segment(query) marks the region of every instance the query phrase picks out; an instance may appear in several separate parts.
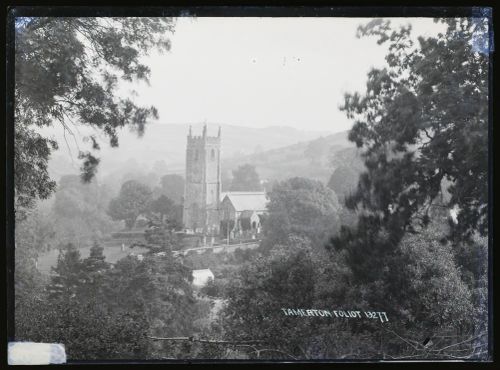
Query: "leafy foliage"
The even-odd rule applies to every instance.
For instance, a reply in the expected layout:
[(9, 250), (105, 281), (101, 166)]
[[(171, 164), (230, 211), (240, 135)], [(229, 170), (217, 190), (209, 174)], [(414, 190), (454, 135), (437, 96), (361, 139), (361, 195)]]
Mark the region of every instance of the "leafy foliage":
[(160, 182), (160, 186), (154, 189), (155, 196), (159, 196), (163, 195), (167, 197), (177, 204), (182, 204), (182, 200), (184, 195), (184, 179), (182, 176), (174, 174), (169, 174), (161, 177)]
[[(387, 311), (394, 320), (385, 329), (391, 339), (377, 351), (397, 357), (407, 352), (409, 358), (432, 356), (439, 358), (473, 358), (482, 352), (485, 342), (478, 339), (484, 334), (487, 287), (485, 283), (486, 256), (483, 245), (471, 241), (487, 234), (488, 183), (487, 179), (488, 137), (488, 54), (477, 45), (486, 45), (486, 22), (481, 19), (443, 19), (447, 27), (446, 33), (434, 38), (419, 38), (416, 47), (410, 36), (410, 26), (392, 31), (388, 21), (375, 20), (359, 28), (359, 35), (377, 36), (379, 44), (389, 42), (388, 68), (370, 71), (365, 95), (347, 94), (342, 108), (355, 123), (348, 137), (361, 149), (366, 170), (360, 177), (356, 191), (347, 200), (346, 205), (359, 213), (356, 226), (342, 227), (340, 234), (331, 240), (331, 260), (342, 261), (344, 280), (350, 283), (351, 289), (334, 291), (340, 301), (355, 303), (361, 307)], [(380, 332), (380, 327), (364, 327), (371, 335)], [(475, 269), (466, 262), (465, 255), (474, 256)], [(452, 209), (457, 211), (456, 223), (450, 215)], [(481, 326), (474, 316), (483, 313)], [(471, 348), (462, 346), (474, 342), (479, 344)], [(430, 347), (439, 343), (442, 349)]]
[[(95, 244), (88, 258), (82, 260), (77, 249), (70, 244), (61, 253), (49, 288), (43, 293), (35, 265), (38, 251), (51, 243), (50, 229), (39, 223), (20, 225), (40, 232), (26, 233), (15, 241), (21, 248), (16, 266), (16, 282), (23, 290), (16, 297), (16, 336), (21, 340), (65, 343), (71, 359), (159, 358), (168, 357), (289, 359), (294, 358), (448, 358), (484, 358), (488, 317), (487, 234), (487, 55), (483, 55), (483, 23), (476, 20), (447, 19), (448, 32), (433, 39), (419, 39), (419, 46), (413, 46), (408, 27), (393, 32), (386, 21), (376, 20), (359, 29), (359, 34), (379, 36), (379, 43), (389, 43), (388, 68), (369, 72), (366, 95), (348, 94), (343, 108), (356, 122), (349, 136), (361, 150), (364, 166), (347, 166), (343, 158), (353, 153), (336, 151), (336, 169), (328, 187), (317, 181), (296, 177), (275, 184), (270, 193), (269, 216), (264, 223), (265, 239), (258, 250), (187, 255), (183, 263), (170, 252), (178, 245), (168, 219), (176, 207), (166, 192), (170, 187), (162, 183), (163, 193), (151, 202), (151, 190), (134, 180), (124, 183), (119, 195), (108, 208), (115, 219), (124, 220), (131, 228), (139, 213), (159, 213), (158, 221), (152, 217), (145, 237), (150, 250), (140, 259), (129, 255), (111, 267), (105, 260), (101, 246)], [(281, 308), (318, 308), (386, 311), (390, 321), (342, 320), (284, 316)], [(150, 342), (148, 335), (168, 337), (205, 335), (216, 339), (262, 341), (263, 348), (253, 344), (243, 347), (190, 342)], [(198, 298), (191, 286), (191, 269), (213, 267), (216, 279), (200, 291)], [(54, 208), (61, 207), (61, 216), (86, 210), (83, 200), (63, 191)], [(246, 186), (234, 190), (257, 190), (246, 185), (261, 183), (247, 168), (238, 181)], [(347, 202), (353, 213), (345, 213), (334, 192), (344, 195), (352, 192)], [(341, 222), (345, 225), (329, 246), (329, 259), (325, 258), (324, 241), (337, 232)], [(225, 304), (221, 314), (210, 323), (214, 302)], [(448, 219), (451, 208), (458, 210), (456, 223)], [(44, 160), (31, 167), (43, 173)], [(88, 157), (87, 167), (94, 168), (98, 161)], [(359, 179), (352, 169), (366, 172)], [(345, 221), (356, 212), (357, 222)], [(312, 146), (309, 159), (317, 157)]]
[(47, 199), (54, 191), (56, 187), (56, 182), (50, 179), (48, 172), (48, 162), (51, 151), (58, 148), (57, 142), (43, 137), (42, 135), (17, 123), (14, 135), (15, 144), (14, 149), (14, 161), (15, 211), (16, 221), (21, 221), (26, 219), (30, 211), (34, 208), (37, 199)]
[(51, 284), (48, 290), (50, 299), (65, 299), (69, 300), (75, 297), (78, 289), (83, 280), (83, 267), (81, 261), (81, 257), (80, 253), (73, 244), (70, 243), (60, 249), (57, 266), (52, 268), (54, 275), (52, 278)]
[(65, 243), (70, 241), (74, 243), (78, 246), (85, 244), (93, 239), (101, 239), (109, 232), (117, 229), (119, 225), (111, 219), (107, 212), (108, 205), (112, 196), (109, 189), (105, 185), (101, 185), (96, 182), (88, 183), (81, 182), (79, 176), (73, 175), (61, 176), (55, 196), (51, 214), (51, 218), (57, 235), (57, 239)]
[[(348, 117), (356, 120), (348, 138), (363, 149), (363, 157), (367, 170), (360, 179), (357, 191), (350, 200), (350, 207), (361, 207), (367, 214), (365, 218), (374, 224), (382, 224), (396, 239), (400, 239), (405, 231), (412, 231), (417, 226), (427, 226), (431, 207), (442, 200), (442, 206), (458, 209), (458, 224), (453, 230), (459, 237), (469, 237), (476, 232), (487, 235), (488, 167), (488, 54), (476, 49), (478, 44), (487, 46), (487, 21), (480, 19), (451, 19), (446, 19), (447, 31), (436, 38), (419, 38), (419, 45), (414, 47), (410, 35), (410, 27), (405, 27), (391, 33), (388, 21), (375, 20), (358, 30), (361, 35), (373, 35), (379, 37), (379, 43), (389, 42), (388, 68), (371, 71), (368, 75), (366, 95), (347, 94), (342, 108)], [(443, 201), (440, 196), (445, 180), (451, 183), (448, 187), (449, 199)]]
[(340, 207), (335, 193), (330, 189), (324, 186), (321, 182), (305, 178), (296, 177), (275, 184), (269, 194), (268, 217), (263, 225), (267, 243), (276, 244), (287, 242), (290, 235), (296, 235), (309, 238), (315, 245), (319, 245), (323, 242), (325, 237), (333, 235), (339, 226), (338, 212)]
[(75, 300), (69, 302), (48, 300), (44, 294), (36, 294), (17, 302), (16, 311), (16, 340), (20, 340), (49, 343), (54, 342), (64, 343), (68, 358), (72, 360), (131, 359), (144, 358), (146, 345), (143, 322), (141, 317), (133, 313), (110, 313), (102, 302), (83, 302)]
[(160, 195), (159, 197), (151, 201), (148, 207), (149, 211), (156, 213), (160, 215), (160, 222), (165, 222), (172, 228), (179, 229), (182, 225), (182, 206), (179, 204), (175, 204), (171, 199), (164, 195)]
[[(389, 42), (388, 68), (369, 72), (366, 95), (348, 94), (343, 108), (349, 117), (356, 120), (348, 138), (359, 146), (366, 168), (346, 205), (357, 213), (357, 223), (342, 227), (340, 234), (333, 238), (329, 261), (320, 259), (313, 249), (299, 260), (292, 259), (296, 249), (305, 253), (305, 243), (294, 243), (294, 234), (318, 242), (313, 237), (329, 229), (320, 220), (328, 219), (333, 226), (331, 199), (320, 187), (309, 180), (293, 179), (276, 185), (270, 193), (269, 220), (264, 224), (269, 253), (245, 267), (229, 289), (226, 312), (229, 338), (263, 338), (284, 352), (298, 357), (321, 356), (368, 358), (484, 358), (487, 303), (486, 265), (487, 205), (487, 78), (488, 56), (479, 51), (485, 28), (481, 20), (447, 19), (448, 32), (433, 39), (419, 39), (419, 47), (413, 47), (409, 27), (392, 32), (387, 21), (376, 20), (360, 28), (360, 34), (377, 35), (380, 43)], [(354, 307), (359, 310), (387, 312), (390, 322), (382, 324), (376, 321), (354, 320), (339, 322), (310, 322), (306, 329), (294, 318), (293, 324), (300, 332), (288, 331), (287, 317), (273, 316), (282, 297), (282, 305), (303, 306)], [(310, 263), (315, 271), (308, 271), (313, 281), (304, 276), (301, 281), (305, 286), (294, 286), (289, 278), (297, 269), (306, 269)], [(273, 263), (280, 252), (287, 256), (277, 267)], [(451, 222), (449, 210), (458, 209), (457, 222)], [(347, 342), (339, 345), (339, 337)]]
[(145, 232), (146, 248), (153, 252), (167, 252), (180, 249), (180, 242), (178, 238), (174, 232), (172, 227), (158, 222), (159, 223), (150, 223), (151, 225)]
[[(95, 243), (88, 258), (82, 260), (78, 250), (72, 245), (67, 245), (61, 252), (50, 283), (46, 291), (17, 301), (16, 316), (18, 321), (16, 336), (19, 340), (31, 340), (45, 342), (60, 342), (65, 344), (69, 359), (146, 359), (153, 355), (158, 356), (147, 335), (189, 335), (198, 329), (194, 326), (195, 320), (200, 317), (202, 308), (195, 299), (191, 287), (191, 270), (180, 263), (169, 253), (162, 256), (149, 253), (141, 260), (131, 256), (118, 261), (113, 268), (105, 260), (102, 247)], [(162, 355), (179, 355), (177, 348), (164, 351)]]
[[(362, 154), (367, 170), (360, 178), (357, 191), (347, 202), (348, 207), (361, 209), (356, 229), (343, 228), (339, 237), (333, 240), (334, 247), (347, 250), (349, 264), (356, 276), (364, 281), (380, 276), (384, 263), (372, 263), (376, 260), (383, 261), (394, 253), (407, 233), (421, 232), (437, 214), (443, 210), (458, 207), (457, 224), (450, 222), (455, 242), (460, 237), (467, 239), (474, 233), (483, 234), (487, 232), (487, 69), (488, 56), (477, 52), (470, 43), (484, 31), (484, 23), (465, 19), (447, 19), (447, 33), (436, 38), (419, 38), (419, 47), (413, 48), (408, 27), (391, 33), (388, 21), (375, 20), (359, 30), (365, 35), (378, 35), (380, 44), (389, 40), (388, 69), (372, 70), (368, 76), (366, 95), (362, 97), (357, 94), (347, 95), (343, 108), (349, 117), (357, 119), (348, 137), (364, 150)], [(457, 98), (461, 108), (456, 110)]]
[(86, 297), (88, 299), (102, 295), (105, 284), (105, 277), (110, 268), (110, 264), (105, 261), (104, 248), (95, 242), (90, 251), (90, 256), (82, 261), (82, 277), (83, 283), (80, 288), (79, 291), (80, 296)]
[(145, 332), (147, 328), (142, 317), (134, 313), (111, 310), (103, 290), (105, 276), (110, 270), (102, 254), (102, 248), (96, 245), (92, 248), (90, 256), (82, 261), (78, 250), (69, 243), (62, 249), (50, 283), (45, 291), (41, 289), (31, 296), (16, 300), (16, 339), (40, 342), (64, 342), (69, 359), (83, 360), (108, 358), (113, 359), (127, 359), (145, 356)]
[(191, 270), (184, 266), (167, 253), (164, 257), (151, 254), (145, 255), (142, 261), (132, 257), (128, 257), (119, 261), (109, 275), (108, 292), (111, 304), (117, 309), (125, 307), (132, 312), (140, 312), (148, 321), (150, 335), (169, 336), (189, 335), (192, 331), (192, 319), (196, 312), (194, 305), (195, 301), (190, 284), (191, 280)]
[(236, 278), (229, 284), (227, 296), (228, 302), (223, 312), (224, 326), (227, 330), (226, 337), (232, 340), (260, 340), (265, 342), (266, 348), (271, 348), (283, 351), (283, 353), (267, 353), (273, 358), (279, 358), (290, 359), (290, 355), (304, 356), (302, 345), (308, 340), (314, 328), (309, 321), (284, 316), (280, 308), (297, 307), (308, 307), (314, 298), (316, 276), (317, 272), (307, 245), (297, 241), (294, 245), (277, 246), (272, 250), (269, 257), (260, 256), (243, 266)]
[(328, 187), (335, 191), (336, 194), (341, 195), (345, 195), (350, 193), (354, 190), (357, 185), (358, 174), (353, 170), (349, 167), (338, 167), (333, 173), (328, 183)]
[(249, 164), (245, 164), (240, 166), (235, 170), (233, 170), (233, 178), (231, 184), (230, 191), (258, 191), (262, 190), (262, 188), (258, 174), (256, 171), (255, 167)]
[[(46, 199), (55, 190), (55, 183), (47, 173), (47, 163), (52, 151), (58, 149), (58, 143), (39, 133), (38, 128), (60, 124), (66, 133), (73, 136), (78, 125), (92, 127), (107, 137), (111, 146), (118, 146), (118, 130), (127, 126), (141, 134), (149, 118), (159, 116), (155, 107), (139, 107), (131, 99), (118, 97), (116, 93), (120, 81), (148, 81), (150, 70), (139, 59), (151, 49), (169, 50), (171, 44), (166, 37), (167, 33), (173, 31), (173, 21), (169, 18), (130, 17), (124, 18), (31, 17), (15, 19), (15, 33), (15, 176), (16, 212), (21, 219), (27, 210), (33, 207), (37, 199)], [(97, 171), (98, 159), (92, 154), (100, 148), (97, 136), (92, 135), (88, 137), (91, 146), (90, 151), (80, 151), (79, 158), (83, 160), (82, 179), (89, 182)]]
[(142, 212), (146, 212), (150, 203), (152, 192), (146, 185), (134, 180), (131, 180), (124, 183), (117, 198), (112, 199), (109, 205), (109, 215), (116, 220), (124, 220), (127, 228), (131, 229), (134, 225), (137, 218)]
[(38, 305), (41, 293), (46, 283), (45, 278), (38, 270), (36, 264), (40, 254), (50, 248), (54, 235), (52, 225), (47, 222), (46, 215), (39, 211), (29, 213), (26, 219), (20, 223), (16, 223), (15, 236), (14, 297), (14, 306), (15, 326), (16, 332), (29, 333), (35, 328), (36, 315), (33, 315), (34, 310), (39, 310)]
[(200, 290), (201, 293), (206, 295), (209, 297), (213, 298), (222, 297), (224, 296), (224, 291), (223, 293), (224, 288), (223, 284), (221, 284), (218, 279), (217, 282), (213, 279), (210, 278), (206, 284)]

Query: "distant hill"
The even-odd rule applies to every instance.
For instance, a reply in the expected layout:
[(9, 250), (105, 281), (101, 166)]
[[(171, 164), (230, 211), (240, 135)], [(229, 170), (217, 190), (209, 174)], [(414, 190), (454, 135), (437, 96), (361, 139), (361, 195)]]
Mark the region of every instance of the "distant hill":
[[(248, 163), (255, 166), (261, 179), (270, 181), (281, 180), (296, 176), (301, 176), (320, 180), (326, 184), (337, 167), (344, 166), (359, 168), (358, 152), (354, 144), (347, 139), (348, 131), (336, 133), (303, 131), (288, 127), (251, 128), (231, 125), (221, 125), (222, 135), (222, 172), (223, 187), (228, 187), (233, 171), (240, 165)], [(126, 131), (120, 134), (119, 148), (111, 148), (106, 144), (101, 145), (102, 149), (98, 154), (101, 159), (97, 180), (100, 184), (106, 184), (112, 193), (116, 193), (124, 181), (131, 179), (139, 180), (152, 188), (158, 186), (161, 176), (174, 173), (184, 176), (186, 140), (190, 124), (152, 124), (147, 127), (143, 138), (138, 138), (136, 134)], [(55, 152), (49, 164), (49, 169), (52, 177), (57, 180), (64, 174), (78, 174), (80, 163), (76, 157), (77, 149), (73, 147), (73, 161), (69, 155), (64, 140), (59, 138), (61, 144), (59, 150)], [(218, 124), (208, 124), (208, 135), (217, 135)], [(192, 128), (193, 135), (200, 135), (204, 124), (194, 124)], [(73, 142), (68, 139), (68, 146)]]
[(357, 149), (354, 144), (347, 139), (348, 131), (325, 136), (312, 140), (304, 140), (296, 144), (248, 155), (235, 156), (222, 161), (222, 169), (225, 176), (230, 176), (232, 170), (236, 169), (239, 165), (248, 163), (256, 167), (256, 169), (261, 179), (270, 181), (277, 180), (281, 180), (296, 176), (306, 177), (316, 179), (326, 183), (335, 169), (340, 166), (351, 166), (359, 168), (360, 162)]
[[(146, 126), (144, 137), (138, 138), (136, 133), (125, 130), (119, 133), (119, 148), (110, 148), (106, 141), (101, 144), (101, 151), (97, 154), (101, 159), (98, 177), (106, 177), (113, 173), (121, 173), (138, 169), (145, 171), (153, 170), (155, 166), (161, 174), (170, 173), (184, 174), (186, 139), (190, 124), (152, 123)], [(263, 128), (252, 128), (225, 124), (221, 124), (222, 136), (222, 159), (238, 158), (258, 153), (262, 153), (272, 149), (284, 147), (303, 141), (312, 140), (330, 133), (324, 132), (306, 131), (284, 126), (274, 126)], [(49, 170), (54, 179), (59, 179), (62, 174), (78, 173), (80, 164), (76, 158), (78, 151), (77, 147), (72, 147), (73, 161), (68, 153), (62, 132), (50, 132), (60, 143), (60, 149), (54, 153), (49, 164)], [(214, 123), (208, 123), (208, 135), (216, 136), (219, 125)], [(201, 135), (203, 123), (192, 125), (193, 135)], [(68, 146), (73, 146), (74, 139), (67, 137)], [(80, 129), (81, 135), (85, 135), (85, 130)], [(81, 149), (87, 149), (84, 145)]]

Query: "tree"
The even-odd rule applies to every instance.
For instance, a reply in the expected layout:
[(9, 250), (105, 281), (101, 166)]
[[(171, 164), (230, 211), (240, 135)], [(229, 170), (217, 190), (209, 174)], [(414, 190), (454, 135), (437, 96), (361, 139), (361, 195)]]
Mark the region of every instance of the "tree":
[[(18, 17), (14, 19), (15, 41), (15, 132), (14, 139), (15, 195), (16, 215), (22, 219), (25, 211), (33, 207), (37, 199), (47, 199), (53, 192), (57, 183), (48, 175), (47, 166), (51, 153), (59, 147), (57, 142), (41, 134), (38, 129), (59, 124), (69, 136), (77, 126), (86, 126), (98, 130), (108, 138), (111, 146), (116, 147), (118, 143), (117, 131), (123, 127), (130, 127), (142, 135), (147, 119), (158, 116), (156, 108), (137, 106), (131, 99), (117, 96), (120, 81), (148, 81), (150, 69), (139, 60), (152, 49), (169, 50), (170, 42), (166, 37), (167, 33), (173, 31), (173, 19), (167, 18), (130, 17), (125, 18), (27, 17)], [(93, 153), (101, 148), (96, 136), (90, 134), (87, 138), (91, 146), (90, 150), (80, 150), (79, 157), (82, 161), (82, 180), (90, 181), (98, 168), (99, 160)]]
[(70, 302), (48, 300), (43, 294), (42, 297), (33, 296), (29, 306), (24, 304), (16, 314), (23, 314), (23, 318), (16, 327), (16, 340), (46, 343), (64, 343), (68, 360), (89, 360), (130, 359), (145, 358), (147, 351), (146, 324), (143, 316), (139, 313), (134, 312), (126, 313), (111, 313), (103, 302), (74, 300)]
[(56, 267), (52, 267), (53, 274), (51, 284), (48, 289), (50, 299), (62, 299), (69, 301), (76, 296), (79, 287), (83, 280), (82, 269), (83, 267), (80, 252), (73, 244), (69, 243), (62, 248), (60, 250)]
[(355, 191), (358, 183), (359, 176), (365, 169), (364, 164), (359, 153), (359, 149), (355, 148), (350, 148), (339, 150), (333, 147), (330, 153), (330, 165), (335, 169), (328, 182), (328, 187), (334, 191), (343, 205), (345, 197), (349, 195)]
[(179, 356), (178, 346), (154, 348), (147, 335), (190, 335), (197, 333), (196, 321), (203, 313), (202, 305), (194, 298), (191, 286), (191, 270), (174, 258), (168, 245), (161, 245), (163, 254), (157, 255), (158, 250), (152, 248), (142, 261), (130, 256), (117, 262), (113, 269), (105, 260), (102, 247), (95, 243), (88, 258), (82, 259), (78, 250), (71, 244), (65, 246), (61, 251), (49, 285), (45, 292), (42, 286), (37, 290), (23, 291), (16, 303), (16, 340), (43, 342), (61, 342), (65, 344), (68, 358), (74, 360), (132, 359), (165, 356)]
[[(488, 59), (488, 43), (487, 20), (479, 18), (448, 19), (441, 21), (447, 24), (446, 33), (433, 38), (418, 38), (418, 46), (414, 47), (410, 35), (410, 26), (391, 32), (389, 21), (375, 20), (359, 30), (359, 35), (374, 35), (379, 37), (379, 43), (389, 42), (388, 67), (380, 70), (373, 69), (368, 75), (366, 95), (347, 94), (342, 108), (349, 118), (356, 120), (348, 138), (363, 150), (363, 157), (367, 170), (360, 178), (358, 189), (349, 202), (351, 208), (361, 207), (376, 224), (381, 223), (397, 241), (408, 231), (412, 232), (416, 226), (425, 227), (429, 220), (429, 212), (436, 203), (448, 208), (458, 209), (456, 226), (451, 229), (458, 238), (469, 237), (475, 233), (486, 235), (488, 228)], [(446, 199), (442, 197), (445, 182), (451, 183), (446, 188), (450, 198)]]
[[(360, 177), (356, 191), (346, 200), (347, 207), (358, 211), (358, 221), (355, 227), (343, 227), (339, 235), (331, 240), (332, 259), (342, 255), (346, 266), (345, 276), (354, 288), (342, 299), (377, 308), (389, 307), (396, 321), (391, 324), (392, 341), (400, 351), (392, 356), (425, 356), (429, 353), (442, 358), (470, 358), (484, 354), (484, 333), (477, 335), (478, 327), (471, 308), (486, 291), (483, 274), (477, 273), (477, 284), (467, 284), (462, 248), (478, 248), (471, 240), (488, 234), (488, 183), (487, 179), (488, 147), (488, 73), (487, 19), (442, 19), (447, 28), (445, 33), (431, 38), (419, 38), (416, 47), (410, 36), (410, 26), (391, 31), (390, 22), (377, 19), (359, 28), (359, 35), (375, 35), (379, 44), (389, 42), (386, 68), (369, 72), (365, 95), (347, 94), (342, 108), (355, 123), (348, 136), (361, 150), (366, 170)], [(449, 339), (439, 341), (441, 349), (431, 349), (433, 336)], [(450, 209), (458, 210), (455, 222), (450, 215)], [(366, 328), (374, 335), (381, 328)], [(464, 347), (464, 343), (476, 343), (471, 347)], [(424, 348), (421, 341), (431, 344)], [(484, 303), (479, 311), (484, 314)], [(485, 255), (476, 251), (472, 255)]]
[[(121, 182), (119, 183), (124, 183), (131, 180), (137, 181), (151, 188), (155, 187), (159, 180), (159, 177), (157, 173), (150, 171), (145, 170), (145, 164), (138, 164), (140, 163), (131, 164), (131, 162), (127, 162), (126, 166), (125, 164), (126, 171), (121, 178)], [(130, 163), (131, 167), (128, 167)]]
[(159, 213), (160, 215), (160, 219), (163, 223), (164, 219), (164, 215), (168, 215), (173, 213), (174, 206), (174, 202), (171, 199), (164, 195), (161, 195), (161, 196), (156, 199), (155, 199), (150, 203), (149, 208), (152, 212)]
[(179, 250), (182, 246), (177, 236), (173, 231), (172, 225), (168, 225), (159, 221), (150, 220), (150, 226), (146, 229), (144, 233), (144, 237), (146, 241), (146, 244), (137, 244), (149, 249), (152, 252), (167, 252), (169, 253), (174, 250)]
[(214, 279), (210, 278), (206, 284), (206, 285), (201, 288), (200, 292), (205, 295), (212, 298), (222, 298), (223, 296), (222, 292), (223, 288), (223, 287), (219, 282), (219, 281), (215, 282)]
[(259, 177), (255, 169), (255, 167), (249, 164), (245, 164), (240, 166), (235, 170), (233, 170), (233, 179), (232, 179), (230, 191), (258, 191), (262, 190), (262, 188)]
[[(413, 233), (429, 224), (431, 213), (437, 207), (447, 209), (458, 207), (457, 224), (450, 223), (455, 238), (468, 238), (475, 233), (487, 234), (487, 137), (488, 55), (473, 49), (485, 42), (485, 22), (468, 19), (446, 19), (447, 32), (435, 38), (419, 38), (419, 46), (413, 49), (409, 27), (391, 33), (388, 21), (376, 20), (359, 29), (360, 34), (380, 36), (379, 43), (390, 40), (389, 53), (386, 58), (389, 67), (382, 70), (373, 70), (368, 74), (367, 95), (348, 94), (343, 107), (349, 118), (357, 119), (348, 137), (364, 150), (362, 155), (367, 169), (361, 176), (356, 193), (348, 200), (347, 204), (351, 209), (361, 208), (357, 230), (345, 229), (333, 244), (352, 252), (365, 249), (367, 259), (373, 252), (383, 256), (392, 252), (407, 232)], [(470, 43), (475, 40), (475, 46)]]
[(65, 344), (68, 358), (74, 360), (135, 358), (146, 355), (146, 345), (145, 336), (147, 325), (142, 314), (115, 310), (109, 303), (105, 288), (106, 275), (110, 272), (109, 265), (105, 262), (101, 247), (95, 244), (88, 259), (81, 260), (79, 251), (69, 243), (60, 253), (57, 266), (53, 270), (54, 274), (45, 293), (35, 297), (34, 301), (21, 307), (21, 313), (25, 313), (16, 332), (16, 339), (43, 342), (60, 342)]
[(28, 217), (22, 222), (16, 224), (15, 232), (16, 254), (16, 262), (18, 262), (17, 258), (19, 253), (29, 255), (35, 262), (39, 255), (39, 254), (50, 250), (53, 244), (55, 244), (56, 234), (54, 221), (49, 212), (40, 209), (36, 209), (26, 216)]
[(79, 292), (80, 295), (87, 299), (100, 296), (102, 292), (106, 274), (110, 268), (110, 264), (105, 261), (104, 248), (94, 241), (94, 245), (90, 248), (90, 256), (82, 261), (82, 275), (83, 283)]
[(328, 183), (328, 187), (333, 190), (338, 197), (342, 199), (350, 194), (354, 192), (357, 186), (359, 176), (359, 172), (352, 168), (347, 166), (340, 166), (335, 169), (330, 178)]
[(124, 220), (127, 228), (131, 229), (134, 225), (137, 218), (141, 213), (146, 211), (149, 206), (152, 192), (148, 187), (134, 180), (131, 180), (124, 183), (121, 188), (118, 197), (111, 200), (108, 212), (112, 219), (117, 220)]
[(311, 254), (310, 246), (296, 238), (293, 243), (286, 246), (276, 246), (271, 252), (270, 257), (259, 256), (249, 263), (245, 264), (227, 288), (227, 304), (222, 313), (223, 320), (227, 340), (243, 340), (264, 341), (263, 347), (274, 351), (263, 354), (262, 358), (285, 359), (296, 358), (308, 358), (306, 352), (315, 328), (313, 320), (299, 320), (295, 317), (286, 317), (280, 309), (285, 308), (310, 307), (315, 295), (315, 285), (317, 270)]
[(107, 300), (114, 309), (126, 312), (139, 312), (146, 317), (149, 323), (148, 328), (149, 335), (164, 336), (192, 335), (193, 325), (192, 319), (196, 312), (194, 306), (195, 300), (191, 285), (191, 270), (174, 258), (168, 251), (165, 255), (146, 254), (142, 261), (130, 256), (118, 261), (107, 277)]
[(414, 322), (426, 326), (426, 330), (435, 330), (441, 326), (452, 324), (456, 326), (470, 323), (472, 309), (470, 291), (467, 286), (461, 278), (460, 269), (455, 260), (451, 243), (441, 244), (435, 235), (436, 229), (421, 235), (406, 235), (401, 244), (400, 256), (395, 256), (394, 262), (399, 265), (402, 261), (406, 267), (401, 278), (393, 276), (385, 281), (389, 282), (388, 289), (393, 294), (385, 296), (383, 304), (387, 305), (388, 301), (394, 299), (391, 305), (391, 309), (400, 310), (397, 314), (397, 319), (401, 319), (407, 322)]
[(60, 178), (58, 188), (55, 194), (51, 217), (53, 218), (54, 226), (58, 238), (64, 242), (70, 241), (74, 243), (78, 246), (94, 238), (100, 239), (104, 234), (117, 229), (118, 225), (110, 217), (107, 213), (107, 209), (112, 196), (108, 188), (95, 182), (89, 183), (82, 183), (78, 175), (67, 175)]
[(53, 227), (50, 219), (46, 214), (38, 210), (29, 213), (24, 221), (16, 224), (15, 233), (15, 266), (14, 273), (15, 295), (14, 299), (15, 333), (16, 337), (20, 334), (30, 336), (35, 330), (38, 317), (36, 314), (40, 308), (40, 302), (46, 282), (46, 278), (37, 268), (37, 261), (40, 254), (50, 248), (54, 238)]
[(161, 177), (160, 182), (160, 187), (155, 189), (155, 196), (163, 195), (167, 197), (177, 204), (182, 204), (182, 200), (184, 195), (184, 179), (182, 176), (174, 174), (169, 174)]
[(332, 146), (330, 150), (329, 156), (329, 160), (331, 167), (336, 168), (342, 166), (347, 166), (359, 172), (361, 172), (365, 169), (363, 160), (360, 155), (360, 149), (355, 147), (351, 147), (340, 149), (336, 146)]
[(176, 229), (181, 228), (182, 222), (182, 204), (175, 204), (171, 199), (164, 195), (160, 195), (157, 199), (152, 200), (148, 208), (150, 211), (156, 213), (160, 215), (160, 223), (165, 223), (171, 228)]
[(337, 230), (339, 226), (338, 212), (340, 207), (335, 193), (318, 181), (305, 178), (295, 177), (275, 184), (269, 195), (269, 202), (268, 207), (269, 215), (264, 224), (264, 231), (268, 244), (286, 243), (290, 234), (309, 238), (317, 246), (321, 244), (327, 236), (333, 235)]

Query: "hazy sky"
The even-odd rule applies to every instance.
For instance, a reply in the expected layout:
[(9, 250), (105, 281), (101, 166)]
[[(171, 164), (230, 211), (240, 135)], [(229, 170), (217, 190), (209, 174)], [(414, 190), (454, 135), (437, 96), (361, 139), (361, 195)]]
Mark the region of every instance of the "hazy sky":
[[(144, 60), (152, 69), (150, 87), (143, 84), (137, 88), (139, 95), (136, 99), (141, 103), (155, 105), (159, 110), (161, 123), (192, 123), (197, 122), (222, 123), (255, 127), (275, 125), (291, 126), (299, 129), (336, 131), (347, 130), (352, 124), (338, 108), (345, 92), (363, 91), (367, 72), (373, 67), (384, 65), (385, 46), (377, 45), (375, 38), (355, 38), (356, 28), (371, 19), (350, 18), (191, 18), (178, 18), (175, 33), (171, 38), (172, 46), (171, 51), (162, 55), (154, 54)], [(411, 23), (415, 35), (433, 35), (443, 28), (428, 18), (394, 18), (393, 23)]]

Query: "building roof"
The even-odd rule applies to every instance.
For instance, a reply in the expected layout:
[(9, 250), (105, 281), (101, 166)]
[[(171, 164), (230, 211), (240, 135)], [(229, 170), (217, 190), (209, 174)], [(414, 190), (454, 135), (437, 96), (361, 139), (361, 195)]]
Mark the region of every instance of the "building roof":
[(201, 286), (205, 285), (208, 281), (210, 279), (214, 279), (214, 275), (210, 269), (201, 269), (197, 270), (193, 270), (192, 272), (193, 280), (193, 285)]
[(248, 210), (255, 211), (265, 211), (267, 208), (267, 200), (265, 192), (228, 192), (223, 194), (223, 202), (226, 198), (230, 201), (237, 212), (240, 212)]
[(199, 270), (194, 270), (192, 271), (193, 275), (201, 276), (205, 276), (205, 275), (209, 276), (213, 276), (213, 274), (211, 270), (209, 269), (197, 269)]

